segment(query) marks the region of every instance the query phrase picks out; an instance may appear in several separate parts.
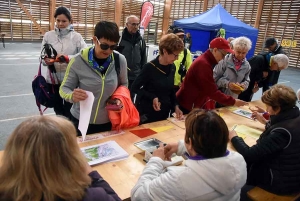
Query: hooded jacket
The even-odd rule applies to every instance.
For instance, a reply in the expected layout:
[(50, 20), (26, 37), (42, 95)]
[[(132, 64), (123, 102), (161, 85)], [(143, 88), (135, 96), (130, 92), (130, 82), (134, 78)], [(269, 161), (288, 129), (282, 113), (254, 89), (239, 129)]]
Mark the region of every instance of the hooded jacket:
[[(57, 54), (61, 54), (66, 55), (68, 56), (70, 60), (78, 53), (82, 50), (80, 49), (86, 48), (87, 46), (81, 35), (77, 32), (74, 31), (72, 27), (69, 26), (69, 27), (65, 29), (61, 29), (55, 28), (55, 30), (49, 31), (45, 33), (42, 43), (42, 50), (45, 43), (52, 44), (53, 48), (57, 51)], [(68, 65), (67, 63), (63, 63), (55, 62), (54, 64), (57, 74), (56, 72), (57, 77), (53, 76), (55, 80), (56, 85), (57, 84), (61, 83), (63, 79)], [(49, 73), (49, 71), (47, 71), (47, 75), (46, 79), (47, 83), (48, 83), (52, 84)], [(45, 62), (44, 65), (46, 66)]]
[(146, 52), (146, 46), (145, 42), (141, 36), (139, 32), (133, 35), (128, 32), (127, 28), (125, 28), (122, 33), (121, 39), (119, 45), (123, 50), (119, 52), (121, 53), (125, 56), (129, 70), (128, 71), (128, 79), (131, 80), (135, 80), (136, 78), (139, 74), (140, 73), (143, 66), (146, 62), (147, 61)]
[[(247, 175), (246, 168), (246, 164), (242, 156), (236, 152), (231, 152), (226, 156), (218, 158), (199, 160), (192, 160), (188, 159), (183, 166), (170, 166), (165, 169), (163, 160), (157, 157), (151, 157), (137, 183), (131, 192), (131, 201), (158, 201), (200, 201), (204, 200), (211, 201), (240, 201), (240, 189), (246, 182)], [(177, 155), (182, 155), (186, 150), (183, 140), (179, 144)]]
[(136, 108), (132, 102), (128, 88), (123, 86), (120, 86), (114, 93), (111, 98), (112, 99), (119, 99), (123, 105), (123, 107), (120, 112), (112, 111), (108, 111), (108, 113), (110, 120), (112, 124), (112, 130), (116, 130), (118, 131), (121, 129), (131, 128), (139, 125), (140, 119), (139, 114)]
[[(105, 108), (107, 101), (117, 88), (120, 84), (127, 87), (127, 66), (125, 57), (121, 54), (119, 54), (120, 66), (120, 73), (118, 77), (115, 67), (115, 62), (114, 57), (112, 60), (104, 75), (99, 72), (93, 68), (93, 61), (90, 61), (88, 57), (89, 52), (92, 47), (89, 47), (82, 50), (80, 54), (76, 55), (70, 62), (66, 71), (66, 74), (60, 88), (59, 92), (62, 98), (69, 102), (73, 103), (72, 99), (73, 91), (77, 87), (84, 90), (92, 92), (95, 97), (92, 109), (90, 120), (90, 124), (104, 124), (110, 122), (107, 112)], [(79, 119), (80, 111), (80, 102), (76, 102), (78, 103), (74, 103), (70, 111), (75, 118)]]

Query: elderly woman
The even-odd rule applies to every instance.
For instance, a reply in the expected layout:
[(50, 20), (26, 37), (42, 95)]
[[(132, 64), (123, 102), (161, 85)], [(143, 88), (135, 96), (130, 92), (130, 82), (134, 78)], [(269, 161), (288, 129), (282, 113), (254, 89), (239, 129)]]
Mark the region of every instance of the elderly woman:
[[(229, 137), (231, 142), (235, 148), (244, 158), (248, 166), (248, 176), (247, 185), (258, 186), (273, 193), (287, 195), (297, 193), (299, 193), (300, 185), (300, 137), (299, 133), (300, 117), (299, 109), (296, 105), (297, 98), (295, 93), (292, 88), (279, 84), (272, 87), (264, 93), (261, 99), (266, 106), (266, 110), (270, 115), (270, 121), (259, 121), (266, 124), (265, 130), (261, 135), (257, 141), (257, 144), (250, 147), (244, 142), (243, 138), (237, 136), (235, 131), (231, 131)], [(252, 187), (246, 186), (244, 188), (249, 190)]]
[(175, 69), (174, 61), (178, 59), (179, 54), (183, 51), (184, 47), (183, 41), (179, 37), (174, 34), (167, 34), (161, 38), (159, 45), (159, 51), (160, 55), (153, 60), (144, 65), (142, 70), (140, 74), (136, 79), (132, 85), (131, 89), (132, 93), (137, 94), (138, 99), (136, 102), (137, 107), (141, 117), (141, 123), (147, 123), (167, 119), (171, 110), (175, 110), (177, 117), (180, 118), (183, 112), (179, 108), (176, 99), (174, 88), (174, 78), (176, 67)]
[[(170, 143), (164, 147), (161, 145), (153, 154), (146, 166), (137, 183), (131, 192), (131, 201), (141, 201), (157, 200), (161, 201), (208, 200), (212, 201), (221, 200), (240, 201), (240, 189), (246, 182), (247, 175), (246, 170), (246, 164), (242, 156), (236, 152), (231, 152), (227, 150), (228, 136), (229, 132), (226, 124), (222, 118), (214, 112), (200, 109), (193, 109), (187, 116), (185, 123), (186, 127), (185, 138), (177, 143)], [(186, 155), (188, 158), (183, 166), (173, 167), (165, 167), (165, 160), (175, 153), (178, 155)]]
[(240, 93), (248, 87), (250, 81), (249, 76), (251, 69), (249, 62), (245, 59), (246, 55), (251, 48), (252, 44), (251, 40), (246, 37), (238, 37), (232, 41), (233, 45), (234, 53), (226, 55), (224, 59), (219, 62), (215, 67), (213, 71), (214, 79), (220, 90), (226, 94), (231, 96), (236, 99)]

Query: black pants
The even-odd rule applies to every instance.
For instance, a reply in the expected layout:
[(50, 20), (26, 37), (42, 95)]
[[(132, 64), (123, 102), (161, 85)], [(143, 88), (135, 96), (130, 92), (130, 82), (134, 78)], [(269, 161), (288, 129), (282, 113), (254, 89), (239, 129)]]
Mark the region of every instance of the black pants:
[[(59, 92), (60, 85), (59, 84), (55, 84), (54, 86), (53, 84), (55, 96), (55, 103), (54, 108), (53, 108), (56, 114), (56, 115), (60, 115), (64, 116), (69, 119), (70, 119), (71, 115), (70, 110), (72, 106), (72, 103), (70, 103), (61, 98)], [(49, 84), (48, 82), (48, 87), (51, 88), (52, 88), (52, 84)]]
[(252, 90), (253, 88), (249, 86), (247, 89), (240, 94), (239, 93), (238, 99), (248, 102), (249, 102), (251, 101), (253, 96), (253, 92)]
[[(89, 124), (87, 132), (87, 134), (93, 134), (106, 131), (110, 131), (112, 128), (112, 126), (111, 122), (107, 122), (109, 123), (101, 124)], [(77, 131), (77, 135), (80, 136), (82, 135), (79, 129), (78, 130), (79, 120), (76, 118), (71, 114), (71, 120), (73, 123)]]

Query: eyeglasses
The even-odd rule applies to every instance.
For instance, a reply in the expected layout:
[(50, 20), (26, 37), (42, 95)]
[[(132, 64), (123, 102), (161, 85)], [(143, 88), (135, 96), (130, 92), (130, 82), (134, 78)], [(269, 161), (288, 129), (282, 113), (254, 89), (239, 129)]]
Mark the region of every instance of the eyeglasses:
[(179, 54), (175, 55), (177, 54), (171, 53), (172, 54), (173, 54), (175, 58), (178, 58)]
[(139, 23), (127, 23), (133, 26), (139, 26), (141, 24)]
[(219, 49), (218, 50), (222, 55), (223, 59), (227, 54), (228, 53), (225, 53)]
[(100, 43), (101, 42), (97, 39), (99, 38), (96, 38), (99, 45), (102, 50), (108, 50), (108, 49), (112, 50), (116, 50), (118, 47), (118, 45), (114, 44), (116, 45), (113, 45), (109, 46), (108, 44), (104, 44)]

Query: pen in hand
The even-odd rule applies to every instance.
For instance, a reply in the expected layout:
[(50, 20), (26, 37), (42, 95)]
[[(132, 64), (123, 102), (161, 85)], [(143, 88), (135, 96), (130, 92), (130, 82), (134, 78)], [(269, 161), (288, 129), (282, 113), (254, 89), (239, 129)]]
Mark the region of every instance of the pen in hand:
[(236, 123), (232, 128), (231, 132), (232, 131), (234, 131), (237, 126)]

